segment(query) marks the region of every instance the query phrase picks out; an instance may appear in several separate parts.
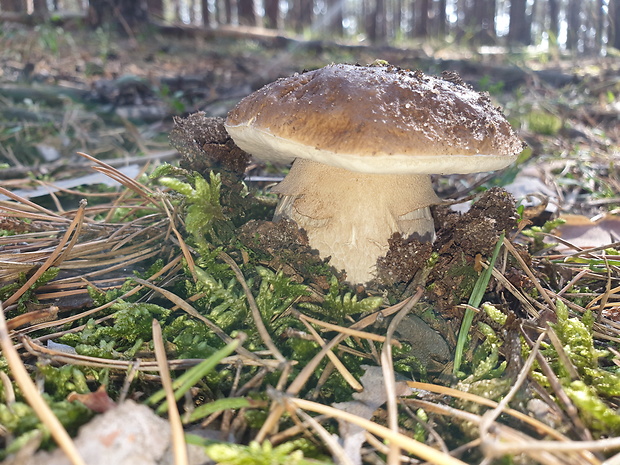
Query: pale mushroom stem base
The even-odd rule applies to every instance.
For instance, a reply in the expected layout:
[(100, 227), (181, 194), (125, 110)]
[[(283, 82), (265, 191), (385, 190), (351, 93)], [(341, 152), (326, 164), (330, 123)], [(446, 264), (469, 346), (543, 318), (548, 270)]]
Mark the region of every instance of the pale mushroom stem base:
[(412, 236), (428, 241), (434, 240), (434, 225), (429, 206), (440, 202), (433, 189), (429, 175), (385, 175), (359, 173), (303, 159), (296, 159), (288, 175), (273, 191), (282, 195), (273, 220), (289, 218), (307, 233), (311, 247), (317, 249), (323, 258), (331, 257), (330, 264), (336, 268), (345, 270), (350, 284), (365, 283), (373, 279), (377, 259), (388, 251), (388, 239), (397, 231), (405, 238)]

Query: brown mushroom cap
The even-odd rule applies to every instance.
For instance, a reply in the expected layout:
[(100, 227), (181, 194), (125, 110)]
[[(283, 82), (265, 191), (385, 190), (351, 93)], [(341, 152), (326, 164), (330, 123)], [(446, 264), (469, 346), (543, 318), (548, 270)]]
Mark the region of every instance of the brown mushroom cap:
[(228, 115), (226, 128), (238, 146), (262, 160), (288, 163), (295, 158), (304, 158), (354, 171), (382, 174), (431, 174), (468, 173), (500, 169), (514, 162), (523, 145), (499, 109), (494, 107), (487, 95), (479, 93), (450, 75), (451, 79), (432, 77), (416, 71), (401, 70), (392, 66), (361, 66), (334, 64), (320, 69), (280, 79), (265, 86), (242, 100)]

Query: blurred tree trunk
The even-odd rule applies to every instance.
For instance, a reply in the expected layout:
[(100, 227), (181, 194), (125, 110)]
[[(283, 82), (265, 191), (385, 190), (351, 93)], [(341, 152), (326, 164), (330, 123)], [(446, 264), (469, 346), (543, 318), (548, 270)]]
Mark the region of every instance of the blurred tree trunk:
[(580, 16), (580, 10), (581, 0), (569, 0), (567, 7), (567, 34), (566, 47), (570, 50), (577, 50), (579, 43)]
[(617, 50), (620, 50), (620, 0), (610, 0), (610, 33), (609, 31), (611, 45)]
[(48, 18), (49, 16), (49, 12), (47, 2), (46, 0), (33, 0), (33, 14), (38, 18)]
[(287, 14), (287, 18), (289, 26), (298, 33), (302, 33), (306, 28), (312, 26), (313, 10), (313, 0), (289, 0), (289, 13)]
[(553, 45), (557, 46), (558, 42), (559, 28), (559, 0), (547, 0), (549, 9), (548, 8), (549, 18), (549, 32), (551, 36), (550, 39)]
[(163, 15), (164, 10), (163, 5), (163, 0), (147, 0), (147, 4), (148, 14), (151, 18), (163, 19), (164, 13)]
[(508, 38), (510, 43), (513, 44), (529, 45), (531, 43), (530, 28), (526, 14), (527, 0), (511, 0), (509, 14), (510, 17)]
[(12, 12), (22, 12), (26, 10), (25, 5), (25, 0), (3, 0), (2, 3), (2, 9), (3, 11)]
[(127, 28), (132, 29), (145, 24), (148, 19), (148, 8), (146, 0), (135, 0), (131, 1), (115, 0), (89, 0), (89, 11), (88, 20), (91, 27), (95, 28), (107, 23), (114, 25), (120, 30), (128, 33)]
[(273, 29), (278, 29), (279, 25), (279, 0), (265, 0), (264, 9), (265, 7), (265, 12), (264, 23), (265, 27)]
[(343, 10), (344, 0), (327, 0), (327, 7), (326, 12), (327, 26), (329, 34), (335, 36), (339, 37), (343, 35)]
[(444, 39), (447, 34), (447, 0), (438, 0), (437, 13), (436, 19), (437, 21), (437, 36)]
[(403, 0), (396, 0), (395, 2), (393, 16), (393, 32), (392, 36), (398, 38), (402, 36), (401, 31), (402, 33), (402, 23), (403, 17), (402, 12), (404, 7)]
[(604, 44), (605, 20), (606, 13), (605, 10), (605, 4), (604, 0), (597, 0), (596, 4), (597, 10), (596, 20), (595, 27), (595, 41), (596, 53), (600, 53), (603, 48)]
[(223, 17), (220, 22), (223, 24), (232, 24), (232, 22), (233, 0), (222, 0), (223, 2)]
[(206, 27), (210, 27), (211, 17), (209, 7), (209, 1), (207, 0), (201, 0), (201, 2), (202, 24)]
[(472, 20), (472, 24), (474, 24), (475, 36), (475, 42), (479, 44), (492, 44), (496, 43), (495, 21), (496, 3), (495, 5), (495, 0), (474, 0)]
[(384, 43), (387, 35), (386, 5), (384, 0), (374, 0), (374, 4), (367, 10), (365, 20), (365, 28), (367, 36), (372, 43)]
[(428, 36), (429, 27), (428, 29), (429, 9), (431, 6), (430, 0), (414, 0), (412, 6), (413, 13), (412, 18), (413, 21), (411, 29), (412, 33), (412, 37), (423, 38), (429, 37)]
[(256, 26), (257, 22), (257, 18), (253, 0), (238, 0), (238, 20), (240, 25), (247, 26)]

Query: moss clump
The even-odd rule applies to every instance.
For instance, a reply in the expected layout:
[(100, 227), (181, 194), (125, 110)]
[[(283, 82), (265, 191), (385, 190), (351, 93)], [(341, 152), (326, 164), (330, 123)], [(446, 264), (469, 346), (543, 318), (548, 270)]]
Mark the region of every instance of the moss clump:
[(562, 129), (562, 120), (557, 116), (548, 112), (540, 110), (533, 110), (525, 117), (530, 131), (539, 134), (552, 136), (557, 134)]
[[(612, 355), (607, 351), (595, 348), (592, 330), (594, 319), (593, 314), (588, 310), (580, 319), (576, 317), (569, 317), (568, 307), (559, 299), (556, 304), (557, 323), (550, 323), (562, 344), (562, 349), (581, 379), (575, 380), (570, 376), (573, 370), (564, 365), (554, 346), (549, 344), (544, 347), (543, 352), (549, 360), (565, 391), (578, 408), (581, 415), (588, 427), (602, 435), (615, 435), (620, 433), (620, 418), (615, 410), (606, 404), (605, 399), (620, 396), (620, 373), (611, 360), (600, 363)], [(535, 372), (535, 376), (542, 384), (547, 385), (546, 380), (541, 373)]]

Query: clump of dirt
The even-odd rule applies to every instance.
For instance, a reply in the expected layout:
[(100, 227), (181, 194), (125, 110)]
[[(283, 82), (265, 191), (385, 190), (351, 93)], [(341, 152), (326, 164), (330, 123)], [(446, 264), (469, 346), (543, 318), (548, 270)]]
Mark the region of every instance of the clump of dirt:
[(248, 194), (247, 189), (243, 181), (244, 175), (251, 158), (249, 154), (237, 147), (226, 131), (223, 118), (207, 117), (204, 112), (197, 112), (185, 118), (174, 118), (174, 127), (170, 133), (169, 137), (171, 145), (178, 150), (182, 157), (180, 167), (190, 172), (196, 172), (208, 180), (211, 172), (219, 173), (222, 184), (220, 201), (225, 215), (238, 227), (250, 219), (264, 217), (265, 211), (272, 207)]
[(239, 178), (243, 176), (250, 160), (250, 155), (236, 146), (224, 127), (224, 118), (207, 117), (204, 112), (197, 112), (185, 118), (174, 117), (174, 127), (171, 131), (169, 137), (171, 145), (178, 150), (182, 156), (180, 164), (182, 168), (197, 172), (204, 176), (213, 171), (220, 172), (224, 175), (232, 175)]
[(417, 270), (423, 268), (431, 256), (433, 249), (432, 243), (428, 242), (421, 242), (417, 239), (405, 238), (399, 233), (395, 233), (388, 241), (389, 249), (387, 253), (384, 257), (380, 257), (377, 262), (377, 272), (380, 279), (384, 284), (391, 285), (398, 283), (410, 281)]
[(502, 232), (514, 229), (517, 223), (515, 199), (507, 192), (500, 188), (491, 188), (480, 197), (465, 214), (439, 209), (437, 215), (439, 226), (437, 239), (433, 245), (439, 257), (429, 276), (432, 292), (441, 309), (448, 309), (469, 295), (480, 270), (476, 261), (490, 256)]
[(404, 238), (396, 234), (389, 240), (389, 249), (385, 257), (381, 257), (377, 262), (378, 278), (385, 284), (409, 283), (418, 271), (426, 265), (433, 252), (438, 256), (428, 276), (427, 283), (440, 309), (447, 310), (469, 294), (478, 275), (476, 261), (491, 254), (502, 231), (511, 231), (516, 225), (516, 211), (515, 202), (511, 195), (501, 188), (492, 188), (483, 194), (466, 213), (461, 214), (446, 207), (435, 208), (434, 215), (438, 226), (437, 239), (433, 244), (420, 242), (416, 239)]
[(255, 254), (255, 258), (259, 263), (276, 270), (281, 270), (297, 282), (310, 282), (322, 289), (329, 289), (329, 284), (326, 275), (333, 271), (328, 264), (328, 260), (321, 259), (317, 250), (311, 248), (305, 231), (299, 228), (295, 222), (286, 219), (275, 222), (253, 219), (238, 229), (238, 239), (245, 247)]

